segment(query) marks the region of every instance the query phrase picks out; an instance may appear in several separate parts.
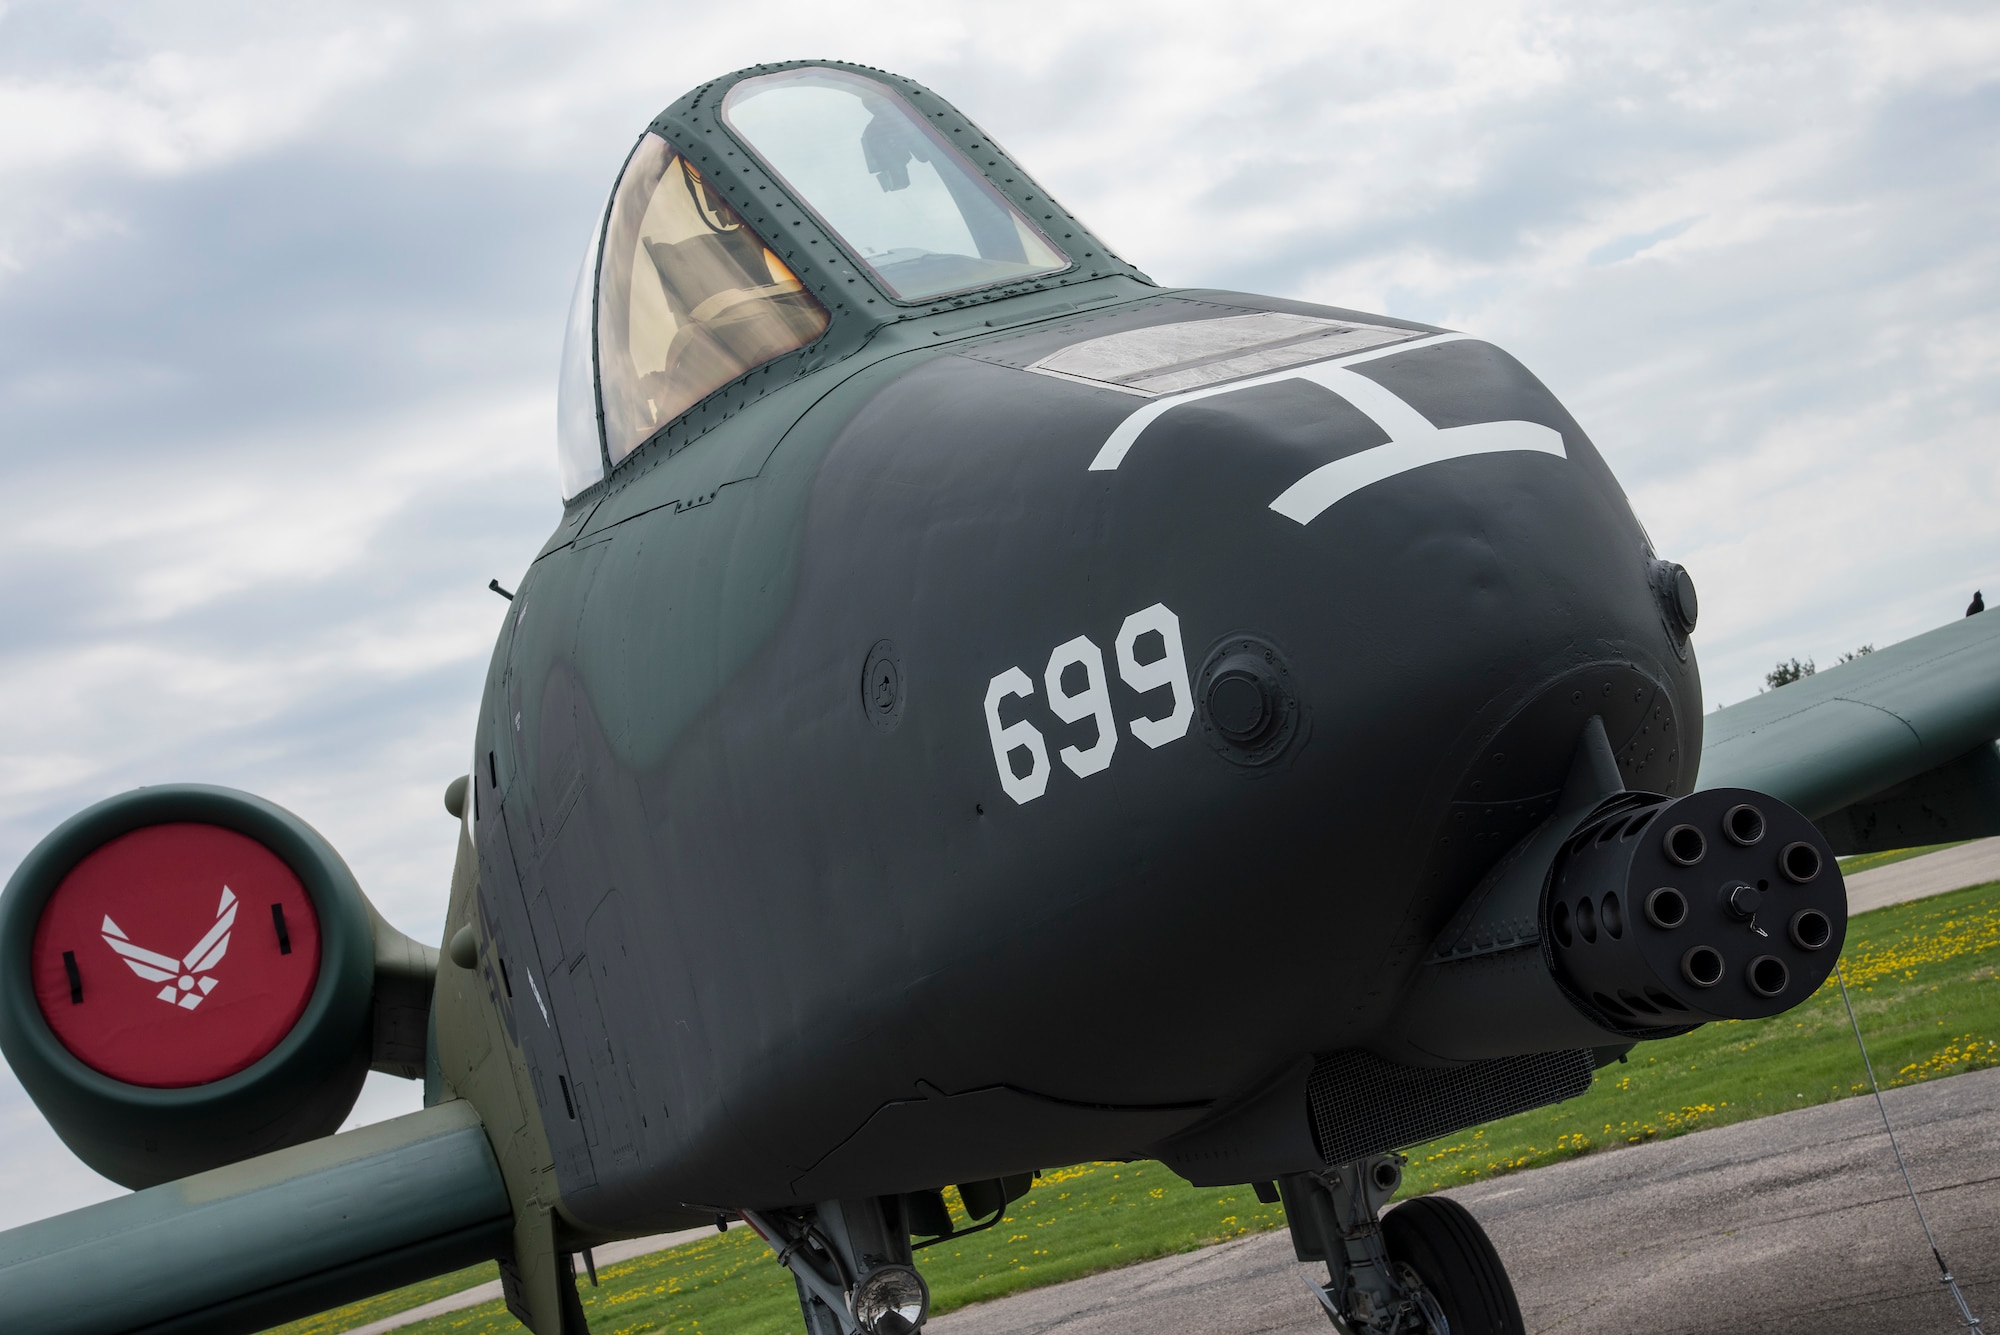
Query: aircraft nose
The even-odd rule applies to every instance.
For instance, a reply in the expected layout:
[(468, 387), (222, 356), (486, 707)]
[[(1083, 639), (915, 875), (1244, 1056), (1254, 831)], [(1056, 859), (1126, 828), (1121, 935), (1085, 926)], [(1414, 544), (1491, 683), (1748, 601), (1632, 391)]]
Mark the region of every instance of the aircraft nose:
[[(1484, 806), (1528, 809), (1560, 782), (1583, 722), (1594, 712), (1634, 746), (1632, 779), (1655, 785), (1682, 778), (1682, 741), (1662, 742), (1668, 718), (1693, 719), (1700, 705), (1687, 639), (1694, 617), (1693, 587), (1679, 568), (1655, 559), (1619, 485), (1580, 428), (1544, 386), (1508, 354), (1480, 340), (1440, 333), (1350, 357), (1160, 397), (1131, 410), (1108, 429), (1089, 457), (1140, 577), (1125, 598), (1162, 597), (1183, 617), (1198, 730), (1223, 758), (1269, 775), (1282, 770), (1305, 796), (1349, 811), (1415, 809), (1426, 783), (1464, 784), (1462, 821), (1481, 847), (1520, 833)], [(1482, 746), (1493, 775), (1471, 773)], [(1549, 717), (1509, 721), (1532, 706)]]
[[(1091, 462), (1092, 471), (1115, 471), (1152, 425), (1170, 413), (1206, 399), (1242, 394), (1271, 386), (1313, 386), (1333, 396), (1375, 428), (1374, 433), (1341, 433), (1351, 438), (1328, 440), (1332, 456), (1304, 474), (1269, 503), (1272, 511), (1306, 525), (1339, 502), (1372, 485), (1431, 464), (1483, 454), (1525, 452), (1568, 457), (1562, 431), (1541, 421), (1505, 416), (1440, 425), (1396, 390), (1393, 376), (1382, 376), (1415, 355), (1465, 340), (1459, 335), (1443, 335), (1334, 363), (1309, 365), (1242, 383), (1194, 390), (1156, 400), (1128, 417), (1110, 435)], [(1503, 413), (1508, 404), (1496, 397), (1492, 409)], [(1367, 373), (1372, 362), (1379, 375)]]
[[(1283, 449), (1305, 444), (1304, 470), (1269, 500), (1270, 511), (1307, 526), (1340, 503), (1380, 483), (1445, 461), (1493, 454), (1535, 454), (1568, 459), (1564, 425), (1572, 425), (1548, 392), (1506, 357), (1518, 376), (1495, 375), (1490, 363), (1498, 350), (1455, 334), (1445, 333), (1338, 361), (1307, 365), (1244, 381), (1186, 391), (1154, 400), (1118, 423), (1088, 465), (1093, 472), (1115, 472), (1149, 437), (1158, 441), (1176, 433), (1162, 421), (1178, 415), (1179, 423), (1259, 402), (1254, 412), (1265, 435)], [(1317, 442), (1294, 440), (1301, 418), (1318, 420)], [(1470, 386), (1463, 369), (1477, 371)]]

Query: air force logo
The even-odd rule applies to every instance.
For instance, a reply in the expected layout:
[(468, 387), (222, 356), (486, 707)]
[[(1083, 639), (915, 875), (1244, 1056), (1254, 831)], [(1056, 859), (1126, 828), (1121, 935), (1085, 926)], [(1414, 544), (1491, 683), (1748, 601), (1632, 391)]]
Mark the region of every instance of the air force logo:
[(156, 995), (160, 1000), (193, 1011), (218, 984), (211, 973), (227, 952), (237, 909), (237, 896), (225, 885), (222, 891), (215, 922), (187, 954), (179, 959), (151, 951), (130, 941), (126, 934), (108, 915), (104, 917), (101, 930), (104, 940), (142, 980), (165, 983)]

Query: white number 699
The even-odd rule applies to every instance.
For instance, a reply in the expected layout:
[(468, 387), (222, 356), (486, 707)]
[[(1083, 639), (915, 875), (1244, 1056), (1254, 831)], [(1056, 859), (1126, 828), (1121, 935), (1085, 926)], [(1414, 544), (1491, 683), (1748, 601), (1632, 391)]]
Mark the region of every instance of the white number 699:
[[(1135, 738), (1153, 749), (1186, 735), (1194, 708), (1178, 617), (1159, 602), (1124, 619), (1113, 644), (1120, 677), (1140, 694), (1170, 686), (1173, 705), (1163, 717), (1135, 717), (1127, 725)], [(1079, 636), (1053, 649), (1042, 677), (1052, 712), (1066, 724), (1095, 718), (1098, 738), (1088, 747), (1064, 746), (1059, 754), (1066, 767), (1081, 778), (1106, 770), (1116, 749), (1117, 729), (1112, 715), (1102, 650), (1086, 636)], [(1051, 767), (1042, 733), (1025, 719), (1002, 726), (999, 709), (1008, 697), (1030, 698), (1036, 689), (1029, 675), (1016, 665), (994, 676), (988, 685), (984, 710), (994, 759), (1003, 790), (1017, 803), (1029, 802), (1045, 793)], [(1140, 663), (1136, 653), (1139, 639), (1156, 632), (1163, 643), (1158, 657)], [(1065, 671), (1081, 664), (1087, 681), (1081, 691), (1071, 695), (1062, 684)], [(1025, 749), (1030, 764), (1026, 774), (1015, 774), (1010, 756)]]

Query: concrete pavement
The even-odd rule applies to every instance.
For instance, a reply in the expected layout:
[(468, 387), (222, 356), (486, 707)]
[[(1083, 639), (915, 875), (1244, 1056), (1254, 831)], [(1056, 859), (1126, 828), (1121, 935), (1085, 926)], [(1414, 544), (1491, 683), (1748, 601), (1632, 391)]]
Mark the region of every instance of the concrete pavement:
[[(501, 1282), (495, 1279), (349, 1330), (344, 1335), (380, 1335), (434, 1317), (476, 1306), (502, 1297)], [(621, 1261), (663, 1250), (713, 1234), (712, 1226), (625, 1240), (594, 1248), (591, 1255), (599, 1270)]]
[[(1666, 1141), (1615, 1150), (1450, 1192), (1484, 1224), (1512, 1274), (1529, 1331), (1579, 1335), (1906, 1335), (1961, 1329), (1921, 1235), (1871, 1098), (1858, 1098)], [(1250, 1238), (964, 1309), (929, 1322), (930, 1335), (1326, 1335), (1330, 1328), (1303, 1282), (1285, 1233)], [(1934, 1230), (1979, 1316), (2000, 1326), (2000, 1069), (1889, 1091), (1886, 1098)]]
[(1850, 913), (1857, 913), (1990, 881), (2000, 880), (2000, 836), (1976, 841), (1896, 863), (1846, 878)]

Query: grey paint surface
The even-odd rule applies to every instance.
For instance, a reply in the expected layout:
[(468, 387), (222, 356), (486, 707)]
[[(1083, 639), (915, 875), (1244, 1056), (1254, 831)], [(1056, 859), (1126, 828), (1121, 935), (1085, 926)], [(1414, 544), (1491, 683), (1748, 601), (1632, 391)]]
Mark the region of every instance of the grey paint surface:
[(1858, 913), (2000, 879), (2000, 836), (1976, 841), (1846, 877), (1846, 886), (1850, 913)]
[[(1529, 1331), (1581, 1335), (1875, 1335), (1959, 1328), (1915, 1222), (1871, 1099), (1857, 1099), (1577, 1160), (1451, 1192), (1487, 1227), (1513, 1276)], [(929, 1323), (933, 1335), (1229, 1335), (1271, 1332), (1325, 1335), (1328, 1325), (1299, 1276), (1288, 1236), (1267, 1234), (965, 1309)], [(2000, 1296), (2000, 1069), (1888, 1092), (1887, 1101), (1937, 1236), (1976, 1312), (1992, 1322)]]

